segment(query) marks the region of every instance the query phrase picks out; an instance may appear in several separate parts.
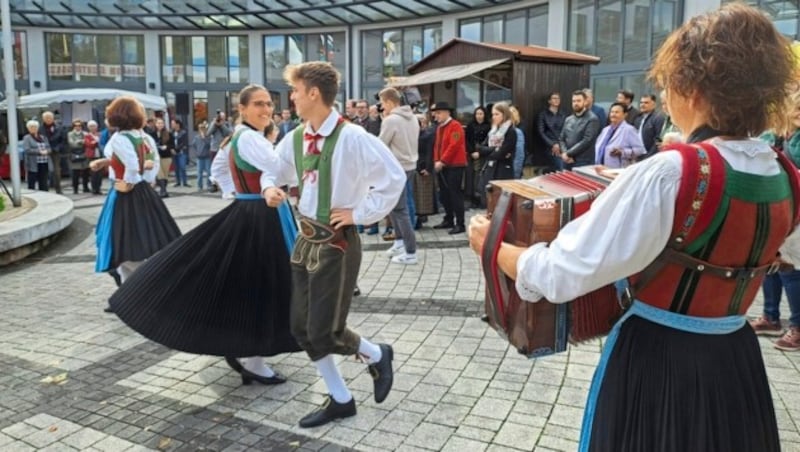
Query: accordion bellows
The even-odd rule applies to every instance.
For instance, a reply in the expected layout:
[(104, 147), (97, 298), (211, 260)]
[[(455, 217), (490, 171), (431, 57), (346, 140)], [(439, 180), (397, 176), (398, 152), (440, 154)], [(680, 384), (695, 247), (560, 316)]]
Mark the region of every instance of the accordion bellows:
[(607, 334), (622, 313), (615, 287), (610, 284), (567, 303), (557, 304), (545, 302), (529, 303), (521, 299), (512, 281), (497, 267), (497, 253), (502, 241), (519, 246), (529, 246), (535, 243), (552, 241), (565, 224), (588, 210), (591, 203), (610, 182), (607, 178), (594, 174), (593, 169), (585, 173), (567, 172), (552, 173), (528, 180), (492, 181), (487, 188), (488, 211), (492, 222), (483, 250), (482, 263), (487, 293), (485, 305), (489, 323), (521, 353), (530, 357), (540, 357), (566, 350), (568, 343), (577, 343)]

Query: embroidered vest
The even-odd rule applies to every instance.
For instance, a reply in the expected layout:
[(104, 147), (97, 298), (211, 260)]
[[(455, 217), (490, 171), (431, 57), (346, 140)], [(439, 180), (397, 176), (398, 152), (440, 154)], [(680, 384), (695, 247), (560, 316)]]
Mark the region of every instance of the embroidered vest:
[(656, 260), (641, 273), (631, 278), (635, 299), (671, 312), (700, 317), (718, 317), (744, 314), (752, 303), (766, 274), (775, 269), (774, 263), (780, 246), (798, 223), (798, 208), (796, 200), (800, 200), (800, 183), (797, 170), (783, 154), (777, 153), (782, 168), (778, 175), (762, 176), (733, 170), (713, 146), (702, 142), (699, 146), (679, 145), (674, 150), (682, 153), (683, 169), (672, 233), (666, 248)]
[[(133, 146), (137, 154), (138, 164), (138, 172), (141, 176), (144, 171), (144, 162), (147, 160), (154, 161), (153, 151), (148, 144), (142, 137), (138, 137), (125, 133), (121, 133), (121, 135), (127, 138)], [(113, 169), (118, 180), (123, 180), (126, 167), (117, 154), (113, 154), (110, 165)]]
[(232, 175), (235, 188), (237, 193), (261, 194), (261, 190), (260, 179), (262, 172), (248, 162), (241, 158), (238, 149), (238, 139), (248, 129), (242, 129), (235, 133), (231, 140), (229, 158), (229, 167)]
[[(317, 188), (318, 192), (318, 202), (316, 216), (316, 220), (324, 224), (329, 224), (332, 192), (331, 170), (333, 153), (341, 131), (344, 127), (345, 122), (341, 117), (332, 133), (325, 139), (316, 168), (318, 180)], [(299, 196), (302, 197), (305, 176), (314, 170), (306, 167), (306, 161), (303, 143), (305, 132), (305, 124), (294, 129), (293, 142), (295, 160), (298, 182)]]

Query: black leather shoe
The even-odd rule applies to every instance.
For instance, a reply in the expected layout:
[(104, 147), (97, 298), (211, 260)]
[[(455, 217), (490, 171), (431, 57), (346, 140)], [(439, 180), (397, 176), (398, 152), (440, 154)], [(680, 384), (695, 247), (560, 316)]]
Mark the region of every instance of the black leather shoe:
[(254, 381), (266, 385), (274, 385), (284, 383), (288, 380), (285, 377), (276, 372), (275, 372), (274, 376), (270, 377), (262, 376), (251, 372), (244, 368), (237, 358), (229, 357), (225, 357), (227, 364), (241, 375), (243, 385), (249, 385)]
[(361, 294), (360, 288), (357, 285), (354, 289), (353, 297), (354, 296), (360, 296)]
[(353, 398), (348, 402), (341, 404), (337, 402), (329, 395), (321, 407), (317, 410), (303, 417), (299, 422), (299, 427), (308, 428), (324, 425), (334, 420), (350, 417), (356, 415), (356, 409), (355, 402)]
[(368, 366), (368, 369), (374, 380), (374, 398), (377, 404), (384, 401), (388, 395), (392, 387), (393, 381), (393, 370), (392, 366), (393, 354), (393, 350), (391, 346), (387, 344), (379, 344), (382, 354), (381, 360), (377, 363)]
[(440, 223), (434, 226), (433, 225), (433, 229), (450, 229), (454, 227), (453, 223), (443, 221), (443, 222)]
[(465, 227), (463, 226), (456, 226), (454, 227), (448, 231), (448, 234), (452, 235), (462, 233), (466, 232), (465, 231)]

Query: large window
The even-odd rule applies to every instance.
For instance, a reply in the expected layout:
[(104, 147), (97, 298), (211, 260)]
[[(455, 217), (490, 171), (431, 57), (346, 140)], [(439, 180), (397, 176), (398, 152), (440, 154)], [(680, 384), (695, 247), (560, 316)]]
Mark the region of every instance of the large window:
[(544, 4), (530, 8), (512, 11), (506, 13), (462, 20), (459, 25), (459, 36), (464, 39), (480, 42), (546, 46), (548, 30), (548, 5)]
[(264, 36), (264, 49), (265, 73), (267, 86), (270, 90), (278, 112), (281, 108), (292, 108), (289, 104), (289, 89), (283, 78), (283, 71), (288, 64), (297, 64), (310, 61), (321, 61), (330, 62), (338, 71), (341, 75), (341, 91), (337, 100), (343, 102), (347, 79), (346, 52), (347, 45), (344, 31), (334, 33), (275, 35)]
[(71, 34), (65, 33), (46, 33), (47, 48), (48, 78), (52, 80), (79, 81), (95, 82), (100, 81), (113, 82), (136, 81), (143, 82), (145, 78), (144, 55), (144, 40), (142, 35), (104, 35), (80, 33)]
[(162, 75), (164, 83), (229, 84), (244, 83), (249, 81), (249, 54), (247, 37), (243, 36), (162, 36), (161, 41), (161, 53)]
[[(750, 0), (745, 3), (758, 7), (763, 10), (772, 18), (777, 29), (783, 34), (793, 39), (800, 39), (800, 33), (798, 19), (800, 16), (800, 11), (797, 1), (779, 0)], [(722, 3), (730, 3), (734, 0), (722, 0)]]
[(592, 85), (595, 90), (595, 98), (598, 103), (607, 104), (613, 101), (619, 89), (630, 89), (638, 96), (651, 88), (644, 83), (644, 75), (653, 55), (671, 31), (679, 25), (682, 1), (676, 0), (569, 0), (568, 49), (577, 52), (599, 56), (601, 60), (600, 64), (592, 67)]
[(420, 26), (392, 29), (366, 31), (362, 33), (362, 98), (372, 99), (375, 93), (385, 86), (385, 80), (390, 77), (407, 75), (407, 68), (421, 60), (442, 45), (442, 31), (440, 23)]

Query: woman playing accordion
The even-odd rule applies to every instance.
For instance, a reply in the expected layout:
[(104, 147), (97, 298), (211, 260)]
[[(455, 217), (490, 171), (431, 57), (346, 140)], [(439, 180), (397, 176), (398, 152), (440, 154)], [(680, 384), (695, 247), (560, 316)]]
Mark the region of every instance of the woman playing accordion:
[[(718, 10), (691, 19), (668, 38), (655, 56), (650, 78), (666, 90), (668, 108), (677, 127), (686, 132), (685, 145), (676, 145), (626, 169), (593, 203), (590, 210), (560, 230), (555, 240), (525, 248), (502, 243), (497, 265), (514, 280), (520, 296), (531, 302), (563, 303), (615, 281), (628, 279), (629, 285), (622, 303), (627, 309), (609, 335), (588, 395), (580, 443), (580, 451), (776, 451), (780, 449), (775, 413), (758, 342), (745, 317), (765, 275), (774, 270), (778, 248), (797, 224), (798, 172), (767, 145), (751, 138), (786, 118), (784, 104), (793, 85), (794, 61), (789, 45), (763, 13), (744, 4), (728, 4)], [(490, 221), (479, 215), (470, 224), (471, 248), (480, 253)]]

